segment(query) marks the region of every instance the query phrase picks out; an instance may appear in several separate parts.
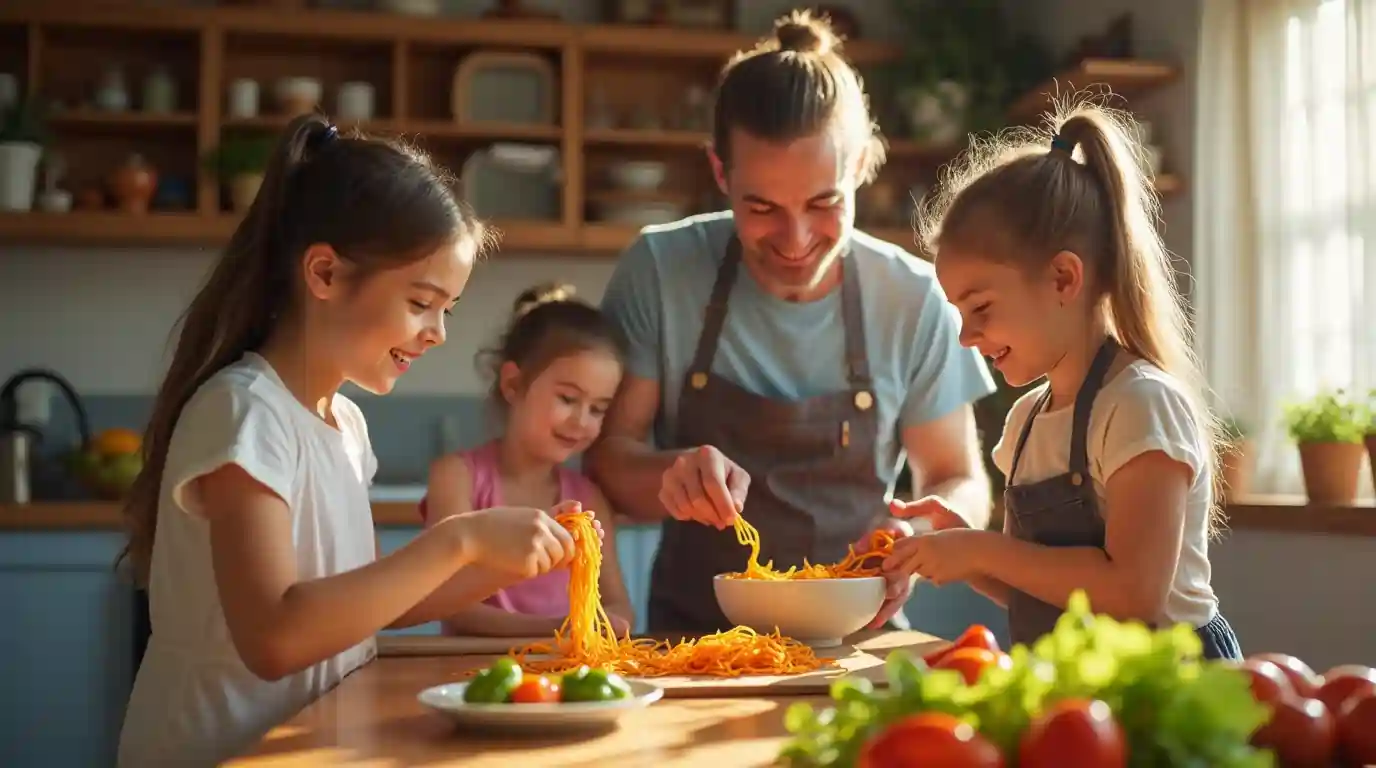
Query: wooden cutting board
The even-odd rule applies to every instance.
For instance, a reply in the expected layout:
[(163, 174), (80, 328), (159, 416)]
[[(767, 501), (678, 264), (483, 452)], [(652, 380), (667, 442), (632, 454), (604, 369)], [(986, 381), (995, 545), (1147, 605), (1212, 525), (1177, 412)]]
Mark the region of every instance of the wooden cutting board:
[[(665, 689), (666, 697), (693, 698), (780, 695), (809, 695), (826, 694), (834, 680), (849, 675), (864, 677), (879, 686), (885, 685), (884, 662), (891, 651), (901, 648), (919, 658), (947, 642), (930, 635), (914, 631), (860, 632), (841, 646), (816, 650), (819, 657), (834, 659), (834, 665), (808, 673), (788, 675), (750, 676), (735, 678), (724, 678), (705, 676), (678, 676), (646, 678)], [(505, 655), (512, 648), (549, 638), (515, 638), (447, 637), (428, 635), (396, 635), (378, 637), (379, 656)]]

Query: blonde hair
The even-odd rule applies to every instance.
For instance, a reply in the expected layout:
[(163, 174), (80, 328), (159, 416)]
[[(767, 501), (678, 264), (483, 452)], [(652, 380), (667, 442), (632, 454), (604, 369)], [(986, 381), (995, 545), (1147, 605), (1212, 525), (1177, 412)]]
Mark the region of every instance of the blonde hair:
[(1128, 113), (1084, 101), (1060, 105), (1043, 128), (1021, 127), (978, 139), (960, 162), (945, 170), (939, 192), (925, 206), (918, 225), (925, 246), (932, 255), (945, 248), (976, 252), (1002, 262), (1031, 265), (1044, 263), (1060, 251), (1074, 251), (1084, 262), (1108, 331), (1129, 352), (1164, 370), (1182, 384), (1199, 428), (1201, 442), (1209, 448), (1215, 503), (1210, 515), (1210, 533), (1217, 533), (1221, 525), (1219, 460), (1224, 444), (1220, 422), (1206, 401), (1208, 388), (1193, 349), (1188, 316), (1171, 257), (1158, 231), (1159, 200), (1145, 162), (1137, 125)]

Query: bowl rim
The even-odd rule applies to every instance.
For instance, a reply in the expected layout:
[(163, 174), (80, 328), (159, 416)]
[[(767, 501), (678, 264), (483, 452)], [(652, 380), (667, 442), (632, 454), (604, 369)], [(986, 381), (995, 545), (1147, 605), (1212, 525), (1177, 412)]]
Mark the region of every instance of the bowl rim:
[(885, 577), (879, 575), (863, 576), (798, 579), (738, 579), (728, 578), (732, 573), (724, 572), (713, 576), (713, 582), (724, 582), (728, 581), (735, 582), (749, 582), (771, 584), (788, 583), (792, 584), (807, 583), (872, 582), (877, 581), (886, 581)]

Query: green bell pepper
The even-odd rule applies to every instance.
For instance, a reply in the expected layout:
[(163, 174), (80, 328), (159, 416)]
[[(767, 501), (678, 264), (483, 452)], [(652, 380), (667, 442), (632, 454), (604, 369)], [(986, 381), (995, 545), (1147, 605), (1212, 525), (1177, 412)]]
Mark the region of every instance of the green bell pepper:
[(487, 668), (477, 674), (464, 691), (464, 701), (468, 703), (504, 703), (508, 701), (512, 692), (523, 680), (523, 670), (512, 658), (504, 657), (495, 661)]
[(617, 674), (584, 666), (564, 674), (561, 683), (561, 697), (564, 702), (599, 702), (625, 699), (631, 696), (631, 688), (624, 678)]

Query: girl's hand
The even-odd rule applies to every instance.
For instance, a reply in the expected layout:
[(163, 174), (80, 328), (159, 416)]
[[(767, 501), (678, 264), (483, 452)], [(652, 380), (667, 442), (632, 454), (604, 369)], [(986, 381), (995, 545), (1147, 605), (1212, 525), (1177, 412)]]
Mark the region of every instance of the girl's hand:
[(556, 517), (561, 514), (583, 512), (589, 517), (600, 539), (604, 538), (604, 532), (600, 522), (596, 518), (596, 512), (592, 510), (584, 510), (581, 505), (581, 502), (574, 500), (566, 500), (556, 505), (549, 512), (550, 517)]
[(895, 542), (893, 553), (884, 561), (883, 568), (886, 575), (918, 574), (938, 586), (955, 581), (965, 581), (981, 572), (980, 561), (989, 536), (1003, 535), (987, 531), (960, 528), (944, 530), (905, 538)]
[(623, 618), (617, 615), (609, 613), (608, 616), (618, 638), (625, 636), (630, 631), (631, 627), (630, 622)]
[(444, 521), (440, 525), (451, 525), (459, 540), (461, 552), (472, 561), (525, 578), (533, 577), (564, 566), (573, 560), (575, 549), (573, 538), (553, 517), (538, 509), (515, 507), (497, 507), (456, 515)]

